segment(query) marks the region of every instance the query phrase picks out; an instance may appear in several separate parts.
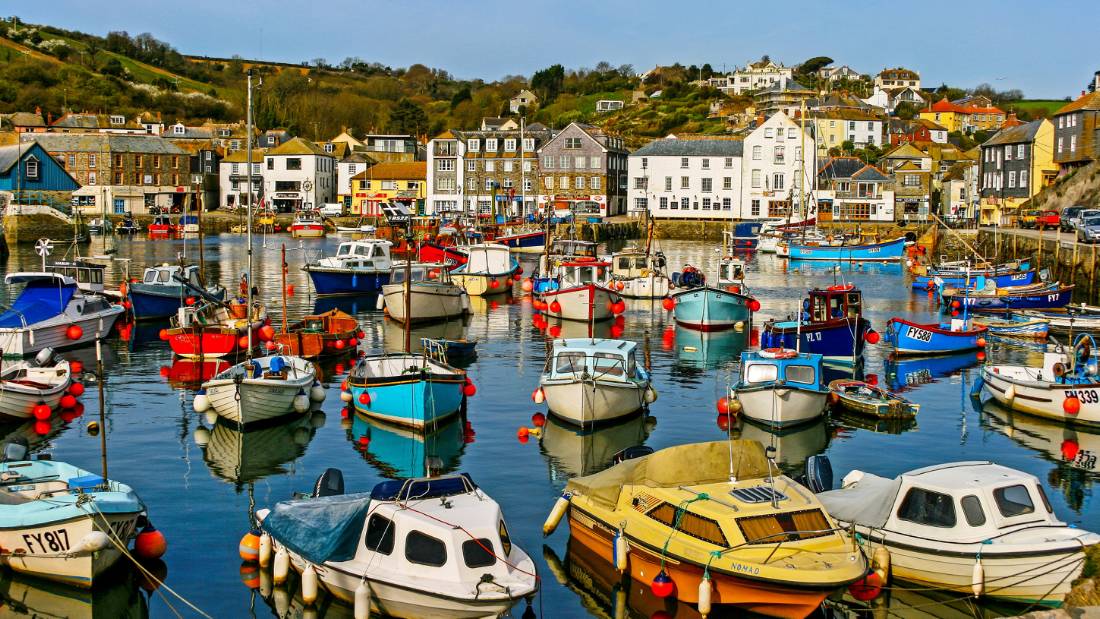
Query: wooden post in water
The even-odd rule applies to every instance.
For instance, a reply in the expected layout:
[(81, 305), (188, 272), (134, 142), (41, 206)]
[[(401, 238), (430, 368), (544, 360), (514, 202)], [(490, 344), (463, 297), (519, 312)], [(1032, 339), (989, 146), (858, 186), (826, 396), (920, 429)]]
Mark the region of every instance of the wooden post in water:
[(105, 483), (108, 479), (107, 450), (106, 438), (107, 428), (105, 418), (105, 401), (104, 384), (105, 378), (102, 354), (102, 341), (97, 339), (96, 344), (96, 369), (98, 388), (99, 415), (100, 429), (100, 438), (102, 469), (102, 476)]
[(1061, 227), (1060, 223), (1056, 230), (1056, 238), (1055, 257), (1054, 259), (1055, 263), (1053, 273), (1056, 277), (1062, 271), (1060, 259), (1061, 247)]
[(1089, 297), (1088, 301), (1091, 303), (1094, 299), (1094, 289), (1097, 269), (1096, 260), (1096, 243), (1091, 243), (1092, 255), (1089, 282)]
[(1041, 271), (1043, 264), (1042, 258), (1043, 256), (1043, 224), (1037, 224), (1038, 230), (1038, 261), (1037, 268)]

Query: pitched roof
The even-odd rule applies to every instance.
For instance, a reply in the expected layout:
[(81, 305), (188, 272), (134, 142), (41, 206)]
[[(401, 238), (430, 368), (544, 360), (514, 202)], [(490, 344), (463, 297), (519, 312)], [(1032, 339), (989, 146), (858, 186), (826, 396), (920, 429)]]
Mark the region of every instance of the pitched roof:
[(879, 73), (879, 76), (888, 79), (908, 79), (912, 80), (919, 79), (919, 75), (914, 71), (900, 67), (885, 69)]
[[(167, 127), (162, 137), (169, 139), (210, 139), (214, 137), (216, 130), (212, 127), (193, 127), (178, 124)], [(176, 133), (176, 128), (182, 126), (183, 128), (183, 133)]]
[(946, 127), (943, 126), (929, 119), (919, 118), (914, 120), (917, 126), (926, 128), (931, 131), (947, 131)]
[(807, 115), (813, 118), (824, 119), (830, 119), (854, 121), (883, 121), (883, 116), (861, 109), (843, 108), (841, 109), (820, 110), (809, 112)]
[(965, 105), (960, 105), (950, 101), (945, 97), (940, 100), (930, 105), (927, 111), (944, 113), (949, 112), (964, 114), (1004, 114), (1004, 111), (995, 106), (985, 107), (980, 107)]
[(1036, 135), (1045, 119), (1039, 119), (1027, 123), (1002, 129), (987, 141), (982, 144), (983, 147), (1004, 144), (1009, 144), (1028, 143), (1033, 142)]
[(39, 142), (48, 152), (128, 152), (150, 154), (159, 154), (182, 155), (186, 152), (170, 141), (157, 136), (145, 135), (128, 135), (101, 133), (45, 133), (43, 134), (33, 134), (33, 139)]
[(13, 113), (1, 115), (10, 122), (13, 127), (45, 127), (46, 125), (41, 115), (33, 112), (13, 112)]
[[(301, 137), (295, 137), (267, 152), (266, 156), (285, 156), (302, 155), (331, 156), (331, 154), (326, 152), (316, 144)], [(274, 131), (286, 131), (282, 130), (271, 130)]]
[(903, 142), (881, 156), (884, 158), (921, 158), (928, 157), (928, 154), (909, 142)]
[(631, 153), (631, 157), (640, 156), (704, 156), (727, 157), (741, 157), (743, 153), (743, 141), (739, 139), (687, 139), (665, 138), (651, 141), (641, 148)]
[(890, 179), (876, 168), (855, 157), (845, 156), (827, 158), (818, 170), (818, 175), (830, 178), (855, 178), (866, 181), (886, 181)]
[(106, 114), (72, 113), (67, 113), (62, 116), (52, 123), (52, 127), (79, 129), (120, 128), (129, 129), (142, 129), (143, 127), (132, 118), (121, 115), (125, 121), (122, 125), (114, 124), (109, 120), (112, 115)]
[(1082, 110), (1100, 110), (1100, 89), (1091, 93), (1085, 94), (1073, 101), (1065, 105), (1057, 110), (1053, 115), (1059, 115)]
[(7, 172), (14, 165), (21, 155), (27, 153), (30, 147), (20, 144), (0, 147), (0, 172)]
[(426, 179), (427, 162), (423, 161), (411, 162), (379, 163), (354, 176), (352, 180), (421, 180)]
[[(243, 149), (232, 152), (221, 160), (222, 163), (241, 163), (247, 161), (247, 151)], [(254, 148), (252, 151), (252, 161), (255, 163), (262, 163), (267, 150), (260, 148)]]

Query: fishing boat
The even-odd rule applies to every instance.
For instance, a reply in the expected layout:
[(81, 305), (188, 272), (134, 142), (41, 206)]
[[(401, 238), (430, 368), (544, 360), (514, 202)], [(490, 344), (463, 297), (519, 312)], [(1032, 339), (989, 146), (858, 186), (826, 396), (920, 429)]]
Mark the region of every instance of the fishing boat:
[(825, 489), (816, 495), (830, 514), (843, 524), (853, 526), (858, 534), (857, 541), (869, 555), (882, 549), (889, 555), (890, 577), (975, 596), (1002, 599), (1031, 604), (1060, 605), (1084, 566), (1086, 549), (1100, 542), (1098, 535), (1061, 522), (1056, 517), (1037, 477), (987, 461), (946, 463), (913, 470), (891, 479), (855, 470), (845, 476), (840, 490)]
[(702, 331), (718, 331), (733, 328), (740, 324), (742, 328), (751, 327), (753, 313), (761, 308), (759, 301), (745, 293), (704, 286), (678, 291), (669, 297), (674, 305), (673, 314), (677, 324), (687, 328)]
[(1011, 312), (1013, 316), (1047, 321), (1050, 331), (1063, 334), (1074, 332), (1079, 333), (1083, 332), (1100, 333), (1100, 307), (1081, 304), (1069, 304), (1061, 308), (1050, 308), (1039, 310), (1015, 310)]
[(118, 561), (127, 543), (136, 536), (140, 521), (146, 521), (146, 507), (130, 487), (63, 462), (27, 459), (27, 445), (9, 442), (4, 449), (4, 459), (0, 464), (0, 478), (4, 486), (4, 499), (0, 507), (0, 544), (5, 550), (0, 556), (0, 561), (15, 572), (86, 588), (92, 587), (96, 579)]
[(148, 232), (150, 236), (171, 236), (181, 231), (172, 221), (170, 217), (166, 215), (159, 215), (154, 217), (153, 221), (148, 227)]
[(733, 291), (740, 292), (744, 286), (745, 270), (745, 266), (742, 260), (729, 256), (725, 256), (719, 261), (718, 278), (718, 287), (729, 289), (733, 286)]
[(906, 242), (904, 236), (889, 241), (866, 244), (832, 245), (820, 245), (802, 244), (793, 240), (789, 241), (789, 258), (793, 260), (819, 260), (841, 262), (870, 261), (899, 261), (903, 259)]
[(167, 340), (173, 352), (181, 357), (207, 359), (224, 357), (249, 350), (248, 333), (252, 332), (252, 344), (259, 343), (258, 330), (266, 323), (267, 315), (265, 308), (257, 302), (251, 309), (243, 302), (233, 300), (226, 304), (197, 302), (193, 305), (181, 307), (172, 321), (172, 326), (164, 331), (162, 338)]
[(360, 358), (350, 372), (343, 400), (352, 402), (356, 412), (394, 424), (419, 429), (434, 427), (460, 412), (468, 382), (465, 372), (446, 363), (442, 346), (425, 343), (424, 353), (418, 355), (407, 352), (370, 355)]
[(506, 246), (511, 251), (521, 253), (540, 253), (544, 251), (545, 247), (546, 232), (541, 231), (528, 231), (509, 234), (499, 235), (495, 238), (493, 242)]
[(123, 221), (114, 227), (114, 232), (119, 235), (127, 235), (127, 236), (139, 234), (141, 230), (140, 224), (136, 223), (132, 215), (128, 214), (123, 217)]
[(104, 297), (98, 294), (81, 291), (76, 281), (71, 277), (55, 272), (16, 272), (5, 275), (5, 283), (9, 286), (16, 284), (25, 284), (15, 301), (0, 314), (0, 350), (3, 356), (23, 357), (33, 355), (47, 347), (56, 350), (83, 345), (106, 337), (125, 310), (121, 305), (113, 305)]
[(302, 267), (309, 275), (317, 294), (321, 296), (375, 294), (381, 291), (382, 286), (388, 282), (392, 266), (391, 257), (391, 241), (376, 239), (363, 239), (343, 242), (339, 244), (336, 255), (317, 259)]
[(189, 298), (193, 304), (201, 293), (213, 300), (224, 301), (226, 294), (225, 288), (217, 284), (207, 287), (202, 285), (198, 266), (193, 265), (183, 266), (166, 264), (145, 268), (141, 282), (130, 283), (125, 286), (126, 294), (131, 303), (131, 310), (135, 320), (164, 320), (176, 315), (179, 309), (187, 304)]
[(1085, 426), (1100, 426), (1100, 378), (1097, 374), (1096, 363), (1091, 357), (1091, 351), (1096, 349), (1095, 341), (1089, 334), (1080, 334), (1069, 351), (1043, 352), (1043, 367), (1015, 365), (985, 364), (981, 367), (980, 380), (974, 387), (974, 391), (990, 397), (1006, 409)]
[(610, 267), (610, 263), (597, 261), (562, 262), (556, 270), (556, 287), (541, 294), (542, 309), (548, 316), (568, 320), (588, 322), (597, 322), (610, 319), (626, 310), (625, 305), (618, 293), (605, 286), (605, 270)]
[(513, 279), (521, 270), (517, 260), (511, 257), (507, 248), (497, 244), (476, 244), (463, 247), (467, 261), (451, 270), (450, 277), (453, 282), (464, 289), (470, 296), (484, 296), (507, 293), (512, 290)]
[(198, 234), (200, 231), (199, 215), (185, 214), (180, 216), (179, 220), (178, 229), (180, 233), (189, 235), (194, 234)]
[(988, 292), (975, 291), (964, 289), (944, 289), (940, 296), (944, 306), (957, 307), (965, 307), (974, 312), (1003, 312), (1011, 310), (1063, 308), (1070, 303), (1074, 286), (1054, 283), (1050, 285), (1040, 284), (1033, 288), (1021, 287), (1010, 287)]
[(298, 213), (289, 227), (292, 238), (320, 238), (325, 236), (325, 226), (320, 216), (316, 211), (310, 210), (303, 210)]
[(534, 293), (541, 293), (554, 290), (560, 285), (559, 271), (562, 263), (597, 262), (597, 246), (594, 242), (572, 239), (553, 239), (550, 245), (539, 258), (538, 268), (532, 278)]
[[(398, 618), (493, 617), (505, 615), (519, 600), (532, 598), (538, 587), (535, 563), (510, 537), (500, 506), (466, 474), (390, 480), (378, 483), (369, 493), (344, 494), (342, 474), (335, 484), (319, 478), (312, 497), (280, 502), (271, 510), (262, 509), (255, 512), (264, 532), (271, 537), (275, 566), (290, 566), (299, 573), (309, 597), (315, 597), (319, 585), (340, 600), (355, 605), (355, 616), (365, 617), (373, 613)], [(329, 469), (324, 475), (340, 474), (338, 470)]]
[(245, 360), (224, 370), (205, 383), (193, 402), (194, 409), (201, 414), (211, 409), (221, 418), (235, 426), (248, 427), (271, 421), (292, 413), (302, 414), (309, 412), (312, 403), (321, 403), (326, 394), (317, 379), (314, 364), (300, 357), (287, 355), (272, 355)]
[(545, 535), (553, 532), (563, 516), (568, 520), (571, 538), (658, 595), (709, 610), (712, 604), (730, 605), (744, 611), (779, 617), (806, 617), (833, 591), (863, 578), (868, 570), (864, 557), (822, 507), (817, 498), (787, 476), (776, 473), (760, 442), (736, 440), (690, 444), (667, 448), (639, 458), (630, 459), (598, 473), (570, 480), (543, 527)]
[(359, 329), (358, 321), (352, 316), (336, 308), (327, 312), (305, 316), (301, 321), (291, 324), (283, 331), (275, 334), (274, 341), (277, 347), (288, 354), (310, 359), (326, 356), (338, 355), (354, 351), (362, 334)]
[(968, 320), (955, 318), (949, 323), (917, 323), (895, 316), (886, 323), (886, 341), (892, 345), (895, 355), (903, 356), (910, 355), (929, 355), (948, 354), (983, 348), (988, 330), (986, 326), (970, 325)]
[(883, 419), (906, 419), (914, 417), (919, 411), (920, 405), (866, 382), (852, 379), (837, 379), (830, 382), (828, 386), (834, 404), (848, 411)]
[(735, 223), (732, 230), (727, 230), (723, 231), (723, 245), (731, 251), (750, 251), (757, 250), (760, 238), (759, 234), (763, 226), (763, 222), (757, 221), (748, 221)]
[(612, 254), (610, 261), (611, 280), (607, 284), (625, 298), (658, 299), (669, 295), (670, 281), (664, 272), (665, 256), (659, 252), (652, 256), (639, 249), (631, 248)]
[(814, 421), (824, 414), (829, 391), (824, 381), (822, 356), (785, 349), (764, 349), (757, 351), (743, 351), (740, 356), (741, 361), (739, 378), (731, 388), (731, 398), (738, 402), (743, 415), (747, 419), (777, 429), (790, 427)]
[(912, 288), (923, 290), (946, 287), (960, 287), (967, 286), (968, 282), (987, 281), (991, 282), (998, 288), (1011, 286), (1028, 285), (1035, 283), (1037, 270), (1025, 268), (1021, 270), (1016, 264), (991, 270), (976, 269), (971, 271), (959, 271), (955, 270), (947, 271), (929, 270), (927, 275), (915, 275), (912, 282)]
[(865, 340), (875, 344), (880, 337), (871, 328), (870, 322), (862, 317), (862, 292), (851, 283), (810, 290), (808, 299), (804, 300), (801, 320), (770, 321), (765, 324), (760, 336), (760, 346), (764, 348), (779, 348), (794, 349), (823, 355), (826, 362), (851, 364), (862, 355)]
[(462, 316), (470, 312), (470, 303), (468, 294), (460, 287), (451, 281), (446, 266), (441, 264), (421, 263), (412, 264), (398, 263), (393, 266), (388, 284), (382, 286), (382, 298), (389, 317), (399, 322), (423, 323), (444, 320)]
[(624, 340), (583, 338), (554, 340), (535, 398), (536, 402), (545, 399), (551, 414), (576, 425), (587, 426), (614, 421), (638, 412), (657, 397), (656, 390), (651, 386), (649, 374), (637, 362), (635, 355), (636, 343)]
[(1007, 338), (1022, 339), (1030, 339), (1043, 341), (1047, 339), (1050, 329), (1050, 321), (1046, 319), (1032, 318), (1028, 316), (1017, 316), (1011, 315), (1006, 318), (1000, 319), (989, 317), (984, 317), (980, 319), (972, 319), (972, 325), (984, 327), (988, 330), (989, 335)]
[(69, 362), (64, 360), (53, 360), (53, 350), (45, 349), (32, 361), (21, 361), (3, 364), (0, 368), (0, 417), (7, 419), (23, 420), (31, 418), (37, 406), (45, 404), (51, 411), (58, 409), (71, 384), (72, 377)]

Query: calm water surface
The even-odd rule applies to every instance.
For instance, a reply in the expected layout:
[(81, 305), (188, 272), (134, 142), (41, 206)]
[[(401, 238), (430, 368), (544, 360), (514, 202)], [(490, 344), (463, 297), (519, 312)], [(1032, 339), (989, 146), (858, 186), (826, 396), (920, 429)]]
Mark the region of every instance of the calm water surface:
[[(338, 374), (351, 364), (325, 364), (330, 389), (322, 413), (289, 425), (243, 435), (210, 424), (192, 409), (193, 386), (182, 383), (199, 370), (173, 359), (168, 346), (156, 337), (161, 325), (139, 326), (125, 342), (115, 337), (108, 344), (107, 432), (110, 476), (135, 487), (149, 507), (152, 520), (168, 537), (167, 585), (214, 617), (271, 616), (294, 601), (284, 594), (267, 600), (247, 585), (236, 547), (248, 527), (250, 506), (270, 506), (297, 491), (307, 491), (325, 467), (341, 468), (349, 491), (368, 490), (382, 478), (423, 473), (424, 456), (437, 456), (447, 470), (466, 471), (503, 506), (514, 540), (536, 559), (544, 585), (536, 607), (542, 617), (613, 616), (612, 578), (582, 552), (569, 552), (567, 525), (544, 541), (540, 524), (569, 477), (601, 469), (618, 449), (643, 442), (655, 448), (725, 437), (716, 422), (715, 403), (730, 381), (737, 355), (751, 335), (730, 333), (706, 336), (676, 328), (658, 303), (629, 302), (624, 337), (637, 341), (647, 350), (659, 396), (649, 416), (584, 435), (550, 422), (542, 438), (519, 443), (515, 431), (544, 409), (529, 400), (544, 362), (547, 336), (532, 326), (532, 307), (517, 287), (517, 297), (488, 302), (473, 298), (475, 314), (467, 322), (419, 329), (414, 335), (478, 338), (478, 356), (467, 368), (479, 391), (467, 407), (472, 433), (456, 422), (423, 440), (357, 419), (341, 424)], [(856, 467), (887, 476), (942, 461), (988, 459), (1033, 473), (1043, 481), (1059, 518), (1094, 529), (1100, 525), (1100, 508), (1093, 496), (1100, 437), (995, 410), (977, 411), (967, 398), (977, 362), (974, 354), (944, 359), (890, 362), (883, 347), (870, 347), (863, 372), (898, 388), (923, 407), (911, 427), (877, 427), (856, 419), (834, 417), (777, 438), (753, 426), (734, 425), (730, 433), (775, 444), (785, 471), (799, 474), (805, 456), (826, 451), (838, 477)], [(772, 255), (750, 258), (748, 283), (763, 304), (757, 323), (794, 312), (807, 288), (847, 280), (863, 289), (868, 316), (878, 331), (892, 315), (930, 321), (935, 306), (925, 293), (913, 294), (899, 266), (873, 265), (836, 274), (827, 265), (790, 267)], [(336, 306), (357, 315), (367, 335), (361, 347), (369, 353), (402, 347), (401, 326), (387, 323), (372, 299), (316, 301), (301, 266), (307, 250), (333, 251), (339, 239), (296, 241), (283, 237), (256, 238), (256, 276), (273, 317), (278, 317), (279, 243), (286, 243), (294, 294), (287, 302), (290, 319)], [(133, 579), (120, 574), (117, 584), (87, 597), (20, 580), (0, 586), (0, 593), (50, 615), (63, 608), (105, 616), (194, 616), (179, 600), (134, 589)], [(99, 439), (88, 435), (85, 423), (100, 413), (93, 388), (88, 389), (84, 418), (55, 424), (48, 436), (36, 436), (31, 426), (3, 428), (0, 433), (34, 436), (38, 451), (97, 472), (100, 466)], [(208, 276), (234, 290), (247, 259), (243, 238), (229, 235), (207, 240)], [(196, 241), (121, 240), (117, 257), (129, 259), (131, 274), (157, 262), (173, 261), (181, 251), (195, 258)], [(695, 264), (713, 273), (719, 254), (693, 242), (662, 242), (670, 265)], [(648, 617), (660, 607), (637, 583), (624, 589), (630, 607), (623, 616)], [(995, 360), (1038, 361), (1039, 351), (995, 342), (988, 351)], [(7, 271), (37, 270), (40, 260), (29, 247), (19, 247), (6, 264)], [(921, 598), (907, 602), (934, 616), (953, 616), (960, 610)], [(322, 605), (320, 615), (351, 617), (350, 607)], [(93, 367), (94, 352), (89, 349), (64, 353)], [(693, 608), (668, 606), (670, 616), (697, 617)], [(585, 335), (584, 325), (564, 324), (561, 336)], [(107, 281), (118, 282), (126, 262), (111, 265)], [(372, 441), (366, 453), (357, 448), (358, 437), (370, 431)]]

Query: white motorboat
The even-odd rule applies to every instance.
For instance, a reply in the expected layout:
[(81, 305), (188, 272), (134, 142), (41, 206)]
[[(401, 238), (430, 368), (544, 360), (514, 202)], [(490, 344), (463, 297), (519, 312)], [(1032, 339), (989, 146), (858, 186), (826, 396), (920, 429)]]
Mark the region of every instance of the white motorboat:
[[(987, 461), (947, 463), (914, 470), (890, 480), (857, 470), (845, 476), (840, 490), (817, 487), (819, 499), (831, 515), (844, 524), (855, 528), (868, 556), (885, 547), (893, 577), (963, 593), (1005, 599), (1021, 603), (1059, 605), (1084, 567), (1086, 548), (1100, 542), (1100, 535), (1071, 526), (1057, 519), (1037, 477)], [(819, 463), (809, 468), (826, 469)]]
[(613, 254), (610, 259), (611, 279), (608, 285), (622, 296), (628, 298), (655, 299), (668, 296), (670, 285), (669, 279), (663, 270), (665, 260), (662, 254), (651, 256), (638, 249), (630, 249)]
[(589, 322), (596, 322), (610, 319), (626, 310), (619, 294), (606, 286), (604, 270), (611, 266), (606, 262), (584, 261), (563, 262), (557, 269), (556, 288), (542, 293), (542, 299), (547, 315), (564, 319)]
[(318, 295), (347, 295), (376, 294), (381, 290), (381, 286), (388, 283), (392, 265), (391, 258), (392, 242), (375, 238), (342, 242), (338, 247), (336, 255), (317, 259), (309, 262), (301, 268), (309, 274)]
[[(416, 263), (409, 265), (398, 263), (392, 269), (389, 284), (382, 286), (382, 296), (386, 310), (391, 318), (399, 322), (417, 323), (438, 321), (462, 316), (470, 312), (470, 303), (469, 296), (463, 288), (450, 281), (446, 265), (431, 263)], [(409, 285), (405, 286), (408, 278)]]
[(511, 538), (499, 505), (465, 474), (384, 481), (376, 485), (370, 493), (343, 495), (343, 478), (339, 471), (331, 468), (316, 482), (313, 497), (278, 503), (272, 510), (262, 509), (255, 512), (265, 535), (271, 536), (275, 583), (284, 578), (290, 566), (301, 574), (303, 599), (308, 605), (316, 599), (319, 584), (332, 595), (355, 606), (355, 616), (366, 616), (372, 612), (391, 617), (425, 619), (496, 617), (506, 614), (521, 598), (530, 601), (538, 587), (535, 563)]
[(239, 426), (247, 426), (275, 419), (291, 413), (303, 414), (309, 412), (312, 403), (320, 403), (326, 394), (317, 380), (315, 367), (312, 363), (300, 357), (284, 355), (273, 355), (247, 360), (232, 366), (205, 382), (193, 402), (194, 409), (201, 414), (211, 409), (222, 419)]
[(551, 414), (576, 425), (586, 426), (613, 421), (640, 411), (657, 397), (647, 372), (637, 362), (635, 355), (636, 343), (624, 340), (579, 338), (555, 340), (536, 394), (536, 401), (544, 397)]
[(812, 422), (824, 414), (829, 391), (823, 380), (822, 355), (782, 349), (766, 349), (758, 351), (741, 352), (741, 372), (739, 380), (732, 388), (732, 393), (741, 408), (746, 419), (777, 429)]
[(30, 418), (36, 406), (44, 404), (52, 411), (58, 408), (71, 383), (71, 372), (69, 362), (64, 360), (52, 361), (52, 351), (47, 349), (40, 352), (37, 358), (31, 361), (20, 361), (3, 365), (0, 369), (0, 417), (22, 420)]
[(62, 349), (86, 344), (106, 337), (125, 310), (122, 306), (110, 304), (106, 297), (81, 291), (73, 278), (55, 272), (18, 272), (6, 275), (5, 283), (9, 285), (22, 283), (26, 285), (9, 309), (0, 314), (0, 350), (4, 356), (29, 357), (45, 348)]
[(325, 225), (321, 217), (317, 212), (312, 210), (308, 211), (303, 210), (297, 214), (289, 228), (292, 238), (320, 238), (325, 236)]
[(473, 244), (461, 248), (467, 256), (467, 261), (451, 271), (451, 280), (472, 296), (483, 296), (506, 293), (512, 290), (513, 276), (519, 269), (518, 261), (511, 257), (507, 246), (498, 244)]

